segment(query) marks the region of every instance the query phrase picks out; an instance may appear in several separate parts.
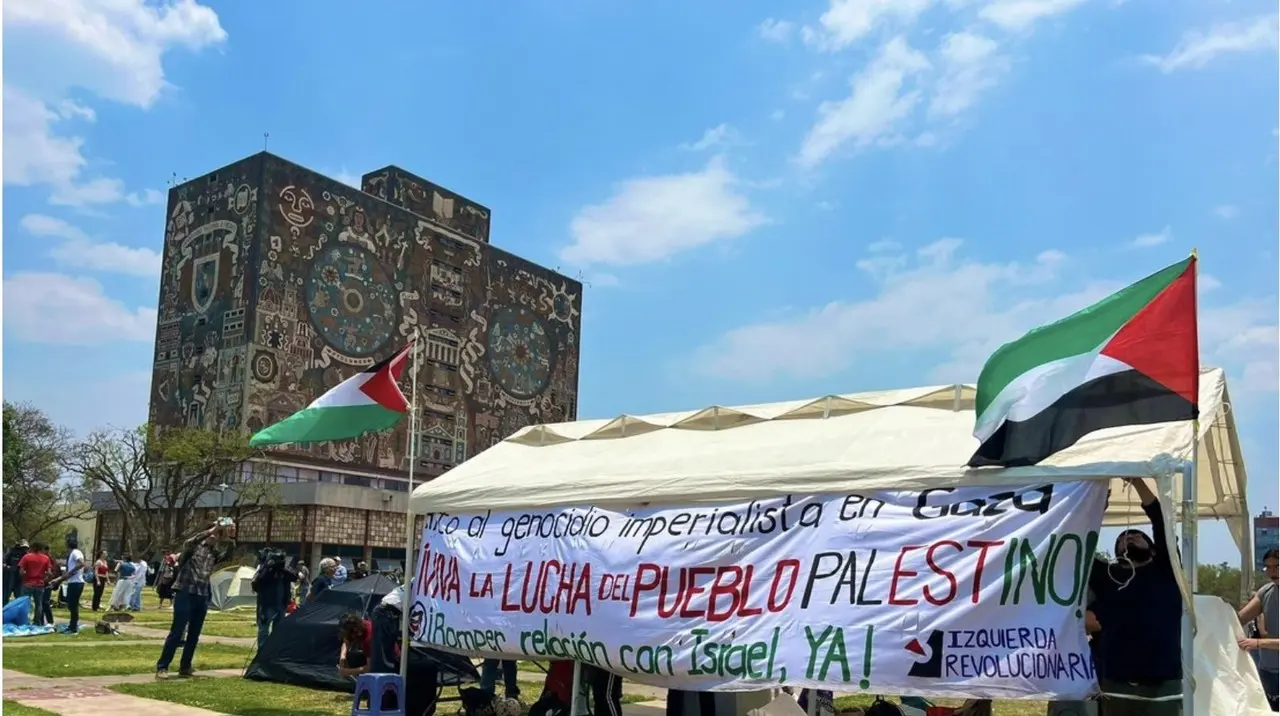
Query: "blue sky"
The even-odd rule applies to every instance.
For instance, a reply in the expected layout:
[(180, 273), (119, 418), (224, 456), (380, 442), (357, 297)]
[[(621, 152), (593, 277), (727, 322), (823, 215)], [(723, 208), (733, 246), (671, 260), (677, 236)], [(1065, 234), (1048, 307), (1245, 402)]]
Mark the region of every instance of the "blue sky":
[[(1256, 508), (1277, 503), (1277, 68), (1275, 3), (1262, 0), (861, 0), (728, 1), (510, 0), (489, 3), (223, 2), (116, 0), (8, 0), (4, 5), (4, 377), (7, 399), (32, 400), (78, 431), (145, 420), (166, 181), (202, 174), (264, 147), (351, 183), (363, 172), (394, 162), (493, 208), (492, 243), (586, 280), (580, 413), (592, 417), (970, 380), (994, 346), (1200, 248), (1203, 360), (1228, 368)], [(1206, 558), (1235, 561), (1224, 528), (1204, 528)]]

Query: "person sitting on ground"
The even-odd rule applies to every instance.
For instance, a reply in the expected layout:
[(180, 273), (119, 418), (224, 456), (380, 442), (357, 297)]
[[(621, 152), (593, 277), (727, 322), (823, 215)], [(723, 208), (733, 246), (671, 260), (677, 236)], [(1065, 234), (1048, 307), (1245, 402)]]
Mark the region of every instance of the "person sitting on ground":
[(1096, 652), (1099, 685), (1103, 695), (1103, 710), (1109, 716), (1174, 716), (1181, 713), (1182, 666), (1181, 659), (1181, 623), (1183, 604), (1174, 569), (1172, 550), (1167, 548), (1165, 522), (1158, 499), (1142, 479), (1128, 479), (1127, 483), (1134, 488), (1151, 523), (1152, 537), (1135, 528), (1122, 532), (1115, 542), (1116, 561), (1094, 566), (1088, 579), (1094, 598), (1087, 608), (1097, 620), (1090, 626), (1099, 628), (1106, 646)]
[(1280, 550), (1272, 548), (1263, 555), (1263, 569), (1269, 581), (1259, 589), (1246, 605), (1239, 610), (1238, 617), (1243, 624), (1258, 619), (1259, 625), (1257, 636), (1241, 639), (1239, 644), (1242, 649), (1256, 653), (1258, 673), (1273, 711), (1280, 711), (1278, 696), (1280, 692), (1280, 628), (1280, 569)]
[(372, 623), (354, 612), (347, 612), (339, 622), (339, 634), (341, 645), (338, 667), (340, 675), (347, 677), (354, 677), (369, 671), (372, 651), (373, 628)]

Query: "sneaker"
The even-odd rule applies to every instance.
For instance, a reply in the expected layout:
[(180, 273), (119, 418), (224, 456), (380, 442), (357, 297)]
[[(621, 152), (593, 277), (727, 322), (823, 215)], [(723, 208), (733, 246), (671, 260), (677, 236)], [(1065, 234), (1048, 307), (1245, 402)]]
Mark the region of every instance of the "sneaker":
[(194, 674), (193, 670), (180, 670), (178, 674), (179, 678), (193, 678)]
[(167, 669), (157, 669), (155, 676), (157, 680), (165, 680), (169, 678), (169, 675)]

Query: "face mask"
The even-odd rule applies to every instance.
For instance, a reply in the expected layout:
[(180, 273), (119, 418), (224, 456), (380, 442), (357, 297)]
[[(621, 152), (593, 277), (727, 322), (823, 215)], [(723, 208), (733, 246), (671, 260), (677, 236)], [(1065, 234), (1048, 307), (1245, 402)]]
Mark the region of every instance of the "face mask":
[(1126, 549), (1124, 555), (1128, 560), (1135, 563), (1144, 562), (1152, 557), (1152, 550), (1147, 546), (1129, 545)]

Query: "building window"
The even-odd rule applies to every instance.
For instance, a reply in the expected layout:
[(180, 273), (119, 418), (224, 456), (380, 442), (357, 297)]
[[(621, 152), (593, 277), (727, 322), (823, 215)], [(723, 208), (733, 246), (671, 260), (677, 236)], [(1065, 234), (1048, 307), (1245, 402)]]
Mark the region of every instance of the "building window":
[(371, 487), (371, 478), (354, 475), (345, 475), (343, 479), (344, 484), (365, 487)]
[(324, 471), (319, 471), (319, 482), (326, 483), (341, 483), (341, 479), (339, 475), (335, 473)]

